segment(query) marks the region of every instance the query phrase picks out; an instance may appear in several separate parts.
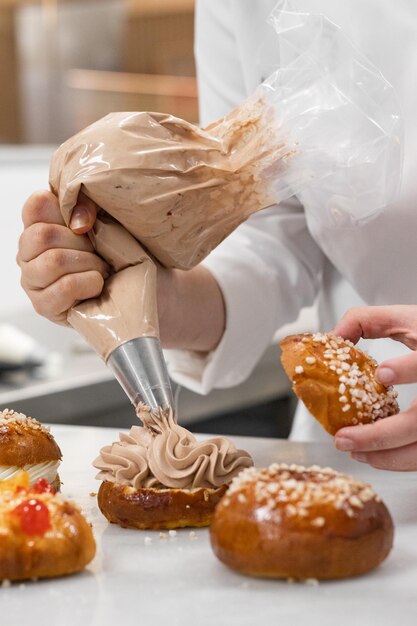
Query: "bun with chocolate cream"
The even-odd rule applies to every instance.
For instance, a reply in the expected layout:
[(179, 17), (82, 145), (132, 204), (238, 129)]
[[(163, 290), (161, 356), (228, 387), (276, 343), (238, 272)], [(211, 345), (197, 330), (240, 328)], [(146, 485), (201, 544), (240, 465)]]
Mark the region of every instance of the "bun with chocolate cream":
[(238, 449), (224, 437), (220, 437), (199, 441), (188, 431), (176, 423), (172, 411), (160, 409), (156, 412), (141, 404), (138, 414), (144, 423), (143, 427), (133, 426), (128, 434), (121, 433), (119, 441), (103, 448), (93, 465), (100, 470), (97, 479), (103, 480), (98, 493), (99, 508), (108, 520), (123, 527), (141, 529), (172, 529), (189, 526), (198, 527), (210, 525), (215, 508), (233, 478), (243, 469), (253, 465), (249, 453)]
[(58, 469), (62, 455), (60, 450), (54, 438), (47, 428), (35, 419), (16, 412), (6, 409), (0, 413), (0, 480), (5, 480), (11, 478), (22, 471), (27, 471), (32, 485), (39, 477), (48, 480), (56, 491), (59, 490), (61, 484)]
[(281, 343), (282, 353), (281, 360), (285, 371), (293, 384), (293, 390), (304, 403), (310, 412), (330, 434), (334, 435), (341, 427), (370, 423), (400, 412), (396, 399), (398, 393), (391, 387), (387, 387), (376, 380), (375, 373), (378, 365), (376, 361), (349, 341), (329, 334), (317, 333), (306, 333), (286, 337)]
[(9, 480), (0, 480), (0, 580), (17, 581), (38, 578), (48, 578), (71, 574), (82, 570), (91, 561), (95, 554), (95, 543), (91, 527), (75, 504), (63, 499), (44, 478), (39, 478), (31, 487), (28, 472), (20, 472)]
[(265, 469), (251, 468), (243, 471), (232, 483), (227, 493), (216, 509), (210, 530), (211, 544), (215, 555), (226, 565), (237, 571), (250, 576), (302, 580), (313, 579), (320, 580), (345, 578), (364, 574), (379, 565), (389, 554), (393, 541), (393, 522), (386, 506), (367, 484), (328, 468), (313, 467), (307, 468), (296, 465), (274, 464)]
[(104, 480), (99, 489), (98, 496), (98, 504), (101, 511), (108, 521), (126, 528), (157, 530), (157, 529), (166, 530), (184, 527), (203, 527), (211, 524), (215, 507), (227, 490), (227, 484), (217, 488), (184, 489), (162, 488), (142, 488), (136, 489), (128, 485), (123, 485)]

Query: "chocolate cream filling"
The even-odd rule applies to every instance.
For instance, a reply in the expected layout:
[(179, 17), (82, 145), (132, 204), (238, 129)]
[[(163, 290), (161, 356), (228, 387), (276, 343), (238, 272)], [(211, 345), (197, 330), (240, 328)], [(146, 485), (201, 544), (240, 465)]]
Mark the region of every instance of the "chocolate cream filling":
[(172, 409), (167, 410), (160, 408), (154, 411), (140, 403), (137, 410), (138, 417), (143, 421), (143, 427), (135, 425), (131, 427), (129, 434), (120, 433), (120, 440), (102, 449), (98, 458), (94, 461), (94, 465), (99, 471), (97, 479), (128, 485), (137, 489), (144, 488), (170, 488), (183, 489), (216, 488), (228, 483), (243, 469), (253, 465), (252, 457), (246, 451), (238, 449), (227, 438), (220, 436), (198, 442), (193, 434), (176, 423)]

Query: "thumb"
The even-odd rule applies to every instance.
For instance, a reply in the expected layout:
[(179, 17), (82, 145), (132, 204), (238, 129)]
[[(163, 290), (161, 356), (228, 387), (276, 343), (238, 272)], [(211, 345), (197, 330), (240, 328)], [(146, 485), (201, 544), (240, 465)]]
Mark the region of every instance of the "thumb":
[(69, 226), (74, 233), (79, 234), (85, 234), (92, 228), (95, 222), (98, 209), (97, 205), (83, 193), (81, 192), (78, 197), (77, 203), (72, 212)]
[(411, 352), (410, 354), (385, 361), (378, 368), (376, 372), (377, 377), (380, 382), (386, 385), (397, 384), (401, 384), (417, 382), (417, 352)]

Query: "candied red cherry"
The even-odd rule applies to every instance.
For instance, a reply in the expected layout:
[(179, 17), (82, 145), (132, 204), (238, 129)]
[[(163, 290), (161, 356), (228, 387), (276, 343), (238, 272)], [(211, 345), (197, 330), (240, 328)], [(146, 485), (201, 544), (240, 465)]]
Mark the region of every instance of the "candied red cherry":
[(44, 478), (38, 478), (33, 485), (31, 489), (33, 492), (38, 493), (50, 493), (54, 494), (56, 492), (55, 491), (52, 485)]
[(50, 516), (48, 508), (43, 502), (35, 498), (31, 498), (30, 500), (25, 500), (14, 509), (11, 513), (19, 519), (21, 529), (26, 535), (33, 536), (45, 534), (51, 527), (50, 520)]

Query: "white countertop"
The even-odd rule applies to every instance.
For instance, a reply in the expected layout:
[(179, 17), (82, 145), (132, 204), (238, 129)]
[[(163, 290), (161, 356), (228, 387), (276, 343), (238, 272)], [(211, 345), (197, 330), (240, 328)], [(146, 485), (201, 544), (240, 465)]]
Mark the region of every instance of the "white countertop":
[(345, 581), (321, 583), (315, 586), (243, 577), (227, 569), (212, 554), (206, 529), (196, 529), (194, 538), (188, 529), (178, 531), (175, 538), (162, 539), (159, 532), (127, 530), (108, 524), (97, 508), (96, 499), (88, 494), (99, 489), (90, 463), (101, 446), (116, 439), (118, 430), (68, 426), (54, 426), (52, 430), (63, 452), (64, 459), (61, 471), (64, 495), (75, 499), (93, 524), (98, 547), (97, 557), (84, 573), (66, 578), (12, 585), (8, 588), (0, 588), (0, 626), (117, 626), (160, 626), (249, 626), (273, 624), (279, 626), (356, 626), (415, 625), (417, 621), (417, 479), (415, 474), (381, 472), (353, 462), (329, 444), (304, 444), (271, 439), (233, 438), (238, 445), (246, 448), (253, 454), (257, 465), (265, 465), (274, 461), (329, 465), (336, 469), (349, 472), (371, 483), (383, 498), (391, 511), (396, 526), (395, 545), (391, 554), (379, 569), (363, 577)]

